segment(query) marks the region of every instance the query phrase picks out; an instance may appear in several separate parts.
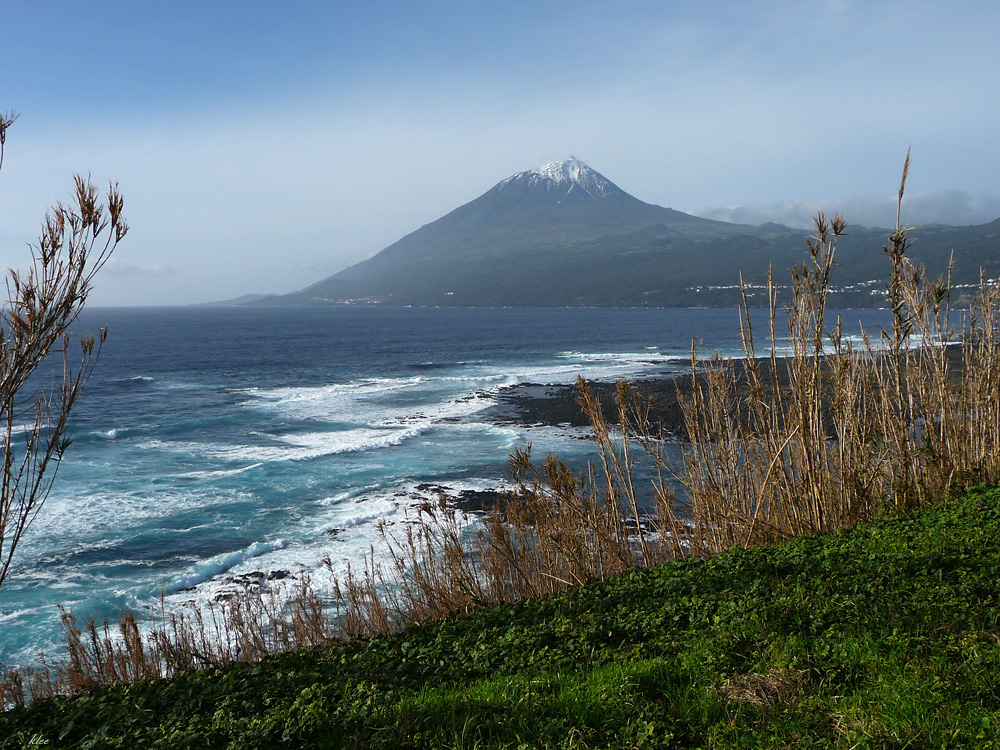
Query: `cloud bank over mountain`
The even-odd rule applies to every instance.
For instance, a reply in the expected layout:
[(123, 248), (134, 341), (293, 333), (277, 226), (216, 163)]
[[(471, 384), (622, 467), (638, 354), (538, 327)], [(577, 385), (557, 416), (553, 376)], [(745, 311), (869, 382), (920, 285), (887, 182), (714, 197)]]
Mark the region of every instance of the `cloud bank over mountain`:
[[(839, 201), (789, 201), (766, 204), (703, 209), (691, 211), (695, 215), (716, 220), (757, 225), (773, 221), (793, 227), (811, 228), (814, 215), (821, 211), (828, 215), (840, 213), (852, 224), (873, 227), (888, 227), (894, 225), (896, 213), (896, 196), (856, 198)], [(1000, 217), (1000, 199), (986, 196), (975, 196), (965, 191), (954, 190), (944, 192), (903, 196), (901, 221), (910, 225), (935, 224), (970, 225), (988, 223)]]

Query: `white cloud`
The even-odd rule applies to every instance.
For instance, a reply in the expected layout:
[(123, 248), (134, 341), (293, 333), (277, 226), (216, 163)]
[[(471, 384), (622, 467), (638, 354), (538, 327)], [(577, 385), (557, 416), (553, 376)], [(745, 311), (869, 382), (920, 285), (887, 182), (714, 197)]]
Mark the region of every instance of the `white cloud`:
[[(885, 197), (853, 198), (837, 201), (787, 201), (768, 204), (701, 209), (693, 212), (697, 215), (719, 220), (756, 225), (771, 221), (802, 228), (811, 228), (813, 218), (820, 210), (829, 216), (839, 213), (854, 225), (889, 227), (895, 226), (897, 199), (894, 195)], [(904, 196), (901, 211), (901, 222), (912, 225), (935, 223), (961, 225), (988, 223), (1000, 217), (1000, 200), (991, 197), (971, 195), (967, 192), (954, 190), (938, 193), (927, 193), (914, 196)]]

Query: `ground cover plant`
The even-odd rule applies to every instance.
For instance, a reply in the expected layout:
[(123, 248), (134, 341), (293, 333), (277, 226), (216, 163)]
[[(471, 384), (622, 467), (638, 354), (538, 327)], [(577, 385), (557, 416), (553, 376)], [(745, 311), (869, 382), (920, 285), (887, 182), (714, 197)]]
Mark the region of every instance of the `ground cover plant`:
[(1000, 545), (1000, 490), (980, 488), (927, 510), (903, 514), (851, 530), (810, 535), (779, 545), (742, 549), (640, 569), (543, 598), (413, 625), (397, 633), (280, 655), (257, 663), (187, 671), (169, 680), (145, 679), (68, 698), (44, 700), (0, 715), (0, 746), (274, 748), (286, 747), (445, 748), (532, 747), (760, 747), (919, 748), (1000, 746)]

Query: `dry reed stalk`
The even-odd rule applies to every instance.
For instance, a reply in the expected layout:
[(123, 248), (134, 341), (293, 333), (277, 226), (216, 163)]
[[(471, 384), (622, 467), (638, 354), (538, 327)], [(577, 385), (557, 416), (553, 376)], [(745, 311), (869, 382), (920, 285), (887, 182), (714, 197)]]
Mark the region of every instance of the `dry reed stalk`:
[(218, 667), (234, 661), (258, 661), (279, 652), (322, 645), (345, 635), (328, 616), (308, 577), (303, 574), (286, 599), (276, 591), (250, 591), (217, 605), (170, 613), (161, 598), (159, 619), (143, 632), (132, 613), (123, 613), (113, 627), (107, 620), (100, 625), (92, 621), (80, 626), (72, 613), (64, 610), (60, 613), (68, 651), (63, 658), (52, 662), (42, 657), (41, 668), (10, 672), (0, 680), (0, 709), (22, 705), (31, 700), (87, 691), (103, 686), (171, 676), (193, 668)]
[[(816, 217), (816, 235), (808, 243), (809, 261), (792, 272), (792, 302), (787, 311), (790, 353), (783, 361), (776, 356), (775, 299), (771, 292), (770, 368), (758, 356), (745, 295), (740, 315), (745, 359), (741, 374), (732, 361), (700, 362), (692, 350), (691, 395), (681, 395), (689, 440), (683, 447), (681, 467), (675, 471), (688, 494), (687, 515), (693, 548), (707, 551), (776, 541), (808, 532), (852, 526), (886, 511), (913, 508), (940, 499), (955, 487), (981, 481), (998, 481), (1000, 350), (998, 339), (1000, 292), (985, 282), (959, 333), (962, 359), (955, 374), (948, 345), (957, 337), (951, 327), (950, 274), (930, 283), (908, 257), (909, 231), (898, 223), (885, 248), (892, 269), (887, 288), (893, 327), (858, 350), (842, 337), (840, 320), (828, 334), (823, 326), (837, 241), (847, 226), (841, 218)], [(909, 165), (908, 155), (899, 192), (901, 202)]]
[(613, 435), (602, 415), (599, 402), (582, 382), (580, 403), (592, 420), (603, 466), (602, 491), (597, 491), (594, 472), (586, 483), (552, 455), (539, 464), (532, 462), (530, 449), (513, 451), (510, 470), (517, 486), (477, 527), (444, 501), (420, 505), (416, 519), (399, 535), (383, 527), (383, 538), (390, 557), (388, 568), (376, 562), (372, 554), (362, 575), (351, 572), (336, 584), (337, 615), (344, 633), (352, 637), (387, 632), (423, 619), (444, 617), (474, 607), (544, 596), (568, 587), (615, 575), (636, 566), (661, 561), (677, 553), (666, 544), (654, 541), (632, 480), (634, 433), (646, 416), (624, 384), (617, 392), (623, 433)]

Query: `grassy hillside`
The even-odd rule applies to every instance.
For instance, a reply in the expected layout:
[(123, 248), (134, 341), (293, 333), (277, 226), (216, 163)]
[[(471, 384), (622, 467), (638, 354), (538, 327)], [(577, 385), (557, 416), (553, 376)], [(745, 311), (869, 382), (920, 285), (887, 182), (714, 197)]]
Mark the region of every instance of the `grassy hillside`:
[(804, 537), (776, 547), (742, 550), (645, 569), (544, 599), (414, 626), (395, 636), (355, 642), (313, 652), (284, 655), (259, 664), (183, 675), (173, 680), (146, 682), (0, 714), (0, 747), (327, 747), (804, 747), (881, 748), (998, 747), (1000, 739), (1000, 489), (980, 489), (926, 511), (890, 519), (839, 534)]

